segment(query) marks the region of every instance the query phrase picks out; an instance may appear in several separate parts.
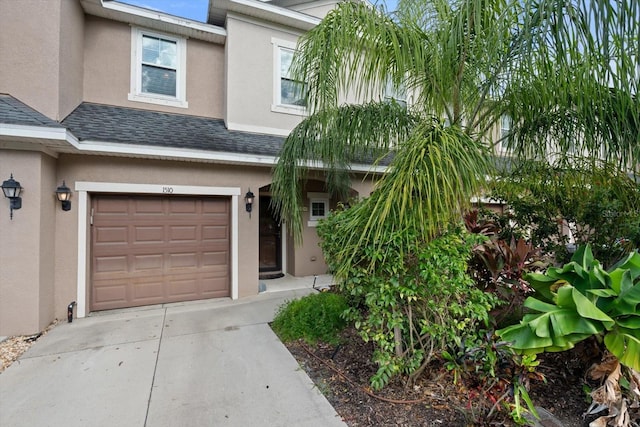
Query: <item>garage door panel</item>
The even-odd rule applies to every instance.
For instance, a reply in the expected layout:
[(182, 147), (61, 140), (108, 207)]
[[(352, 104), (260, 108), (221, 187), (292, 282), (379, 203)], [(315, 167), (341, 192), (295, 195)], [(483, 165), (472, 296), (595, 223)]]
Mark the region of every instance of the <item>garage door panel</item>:
[(202, 267), (219, 266), (225, 266), (228, 262), (228, 252), (223, 251), (221, 252), (204, 252), (202, 255)]
[(219, 213), (226, 214), (229, 212), (229, 208), (228, 203), (224, 203), (219, 200), (209, 199), (211, 200), (205, 200), (202, 205), (203, 213), (207, 214), (214, 213), (221, 214)]
[(96, 257), (94, 265), (95, 271), (97, 273), (112, 273), (119, 272), (126, 273), (128, 270), (128, 264), (126, 256), (104, 256), (102, 257)]
[(221, 239), (226, 240), (228, 239), (229, 231), (227, 225), (208, 225), (203, 227), (202, 233), (203, 235), (203, 240), (207, 241), (212, 240), (217, 240)]
[(189, 299), (197, 299), (200, 293), (198, 291), (198, 285), (199, 281), (195, 278), (183, 279), (177, 279), (177, 278), (170, 281), (167, 288), (170, 297), (183, 297), (184, 300)]
[(200, 204), (199, 201), (188, 199), (174, 199), (169, 201), (169, 209), (172, 214), (190, 214), (194, 215), (198, 213)]
[(226, 288), (226, 278), (222, 277), (209, 276), (202, 282), (207, 284), (202, 291), (203, 295), (205, 295), (209, 298), (221, 297), (225, 296)]
[(165, 240), (164, 235), (164, 227), (160, 226), (135, 226), (134, 228), (135, 244), (139, 244), (142, 243), (147, 244), (154, 243), (163, 244)]
[(113, 282), (107, 285), (95, 289), (96, 298), (104, 304), (109, 304), (115, 306), (126, 303), (127, 299), (127, 293), (128, 287), (125, 281), (119, 282)]
[(187, 226), (169, 225), (169, 240), (171, 243), (176, 242), (193, 242), (195, 243), (199, 241), (199, 233), (198, 227), (194, 226)]
[(129, 201), (125, 199), (117, 200), (106, 200), (96, 200), (94, 204), (94, 215), (101, 216), (99, 215), (125, 216), (125, 217), (129, 215)]
[(199, 258), (197, 253), (172, 253), (174, 254), (169, 254), (168, 258), (169, 266), (168, 264), (169, 269), (184, 268), (193, 268), (198, 267), (198, 258)]
[(122, 196), (100, 195), (93, 198), (94, 222), (92, 233), (92, 269), (91, 310), (97, 310), (230, 296), (229, 252), (230, 248), (229, 198), (199, 197)]
[(117, 227), (100, 227), (96, 228), (94, 243), (98, 245), (103, 244), (127, 244), (128, 240), (128, 227), (124, 226)]
[(146, 300), (150, 303), (158, 303), (164, 296), (164, 284), (162, 278), (152, 279), (150, 280), (145, 278), (144, 280), (138, 280), (133, 283), (132, 289), (133, 293), (132, 297), (137, 301), (144, 301)]
[(164, 214), (163, 200), (158, 198), (147, 198), (145, 199), (132, 199), (133, 209), (134, 209), (132, 213), (136, 216), (146, 216), (150, 215), (159, 216), (163, 216)]
[(160, 273), (163, 266), (163, 258), (164, 258), (162, 254), (154, 254), (150, 255), (135, 255), (131, 256), (132, 264), (132, 270), (135, 271), (156, 270)]

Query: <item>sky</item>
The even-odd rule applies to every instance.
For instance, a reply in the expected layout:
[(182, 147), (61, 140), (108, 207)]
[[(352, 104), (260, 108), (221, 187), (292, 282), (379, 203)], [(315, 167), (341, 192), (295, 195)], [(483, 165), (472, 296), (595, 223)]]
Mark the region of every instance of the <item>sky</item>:
[[(161, 11), (169, 14), (202, 22), (206, 21), (207, 8), (209, 0), (118, 0), (124, 3), (135, 5), (149, 9)], [(385, 2), (388, 10), (394, 10), (398, 0), (377, 0)]]

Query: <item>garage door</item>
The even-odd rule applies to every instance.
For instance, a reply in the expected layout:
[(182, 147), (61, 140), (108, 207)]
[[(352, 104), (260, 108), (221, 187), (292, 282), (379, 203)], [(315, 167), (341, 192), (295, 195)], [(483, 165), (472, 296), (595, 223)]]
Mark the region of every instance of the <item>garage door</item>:
[(230, 200), (226, 198), (207, 197), (103, 195), (97, 195), (92, 198), (91, 260), (91, 310), (99, 310), (230, 296)]

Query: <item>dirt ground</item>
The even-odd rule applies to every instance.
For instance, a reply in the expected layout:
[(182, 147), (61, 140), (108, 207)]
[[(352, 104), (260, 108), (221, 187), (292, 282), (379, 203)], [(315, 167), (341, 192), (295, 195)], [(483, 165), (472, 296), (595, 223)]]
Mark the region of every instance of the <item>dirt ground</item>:
[[(512, 425), (503, 409), (498, 404), (488, 420), (487, 415), (492, 406), (490, 402), (482, 402), (469, 383), (453, 385), (453, 379), (449, 372), (435, 364), (433, 369), (426, 372), (417, 383), (408, 388), (401, 380), (394, 381), (378, 393), (373, 393), (368, 386), (368, 380), (377, 368), (370, 360), (373, 349), (371, 344), (363, 343), (353, 328), (343, 331), (343, 343), (338, 347), (322, 344), (311, 347), (299, 341), (285, 344), (317, 386), (350, 427), (379, 426), (477, 426)], [(593, 418), (585, 420), (583, 414), (589, 406), (585, 389), (589, 385), (585, 377), (585, 371), (592, 364), (584, 347), (578, 347), (570, 352), (541, 355), (538, 371), (546, 376), (546, 383), (539, 381), (532, 382), (530, 393), (535, 405), (545, 409), (559, 420), (566, 427), (585, 427)]]

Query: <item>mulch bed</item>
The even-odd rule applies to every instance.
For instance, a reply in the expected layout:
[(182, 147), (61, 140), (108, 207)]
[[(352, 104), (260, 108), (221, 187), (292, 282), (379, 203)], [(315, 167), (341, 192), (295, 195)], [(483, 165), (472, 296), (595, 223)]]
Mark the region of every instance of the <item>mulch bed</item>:
[[(379, 392), (371, 392), (368, 381), (378, 368), (371, 360), (373, 350), (371, 343), (364, 343), (353, 328), (347, 328), (342, 334), (343, 344), (338, 347), (320, 343), (312, 347), (301, 341), (285, 343), (291, 353), (344, 420), (350, 427), (379, 426), (479, 426), (512, 425), (504, 411), (500, 412), (497, 404), (491, 421), (483, 419), (491, 406), (490, 402), (480, 400), (470, 384), (459, 383), (454, 385), (452, 376), (439, 364), (434, 364), (433, 368), (425, 372), (415, 385), (408, 386), (400, 379), (395, 380)], [(535, 404), (547, 410), (561, 421), (565, 427), (582, 427), (589, 424), (582, 416), (589, 406), (583, 386), (587, 384), (583, 374), (591, 364), (583, 347), (577, 348), (573, 351), (541, 355), (538, 370), (546, 376), (546, 383), (540, 381), (532, 382), (530, 394)]]

